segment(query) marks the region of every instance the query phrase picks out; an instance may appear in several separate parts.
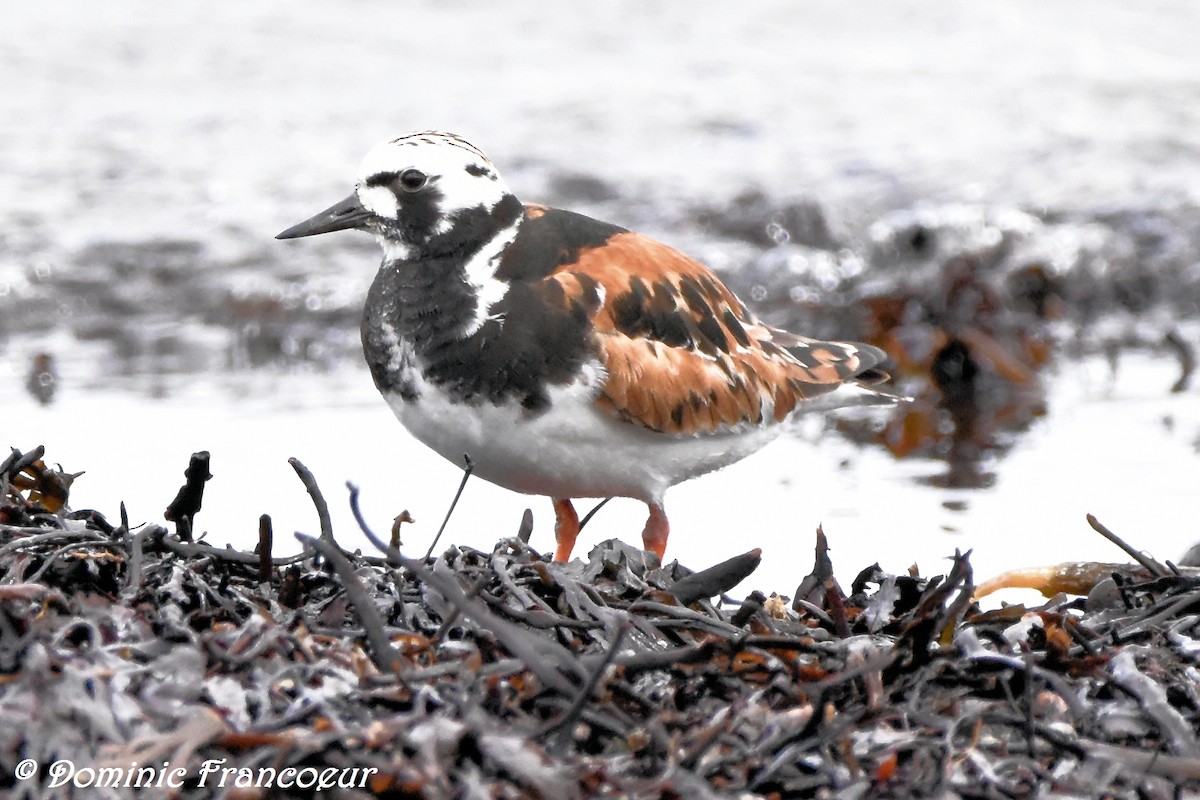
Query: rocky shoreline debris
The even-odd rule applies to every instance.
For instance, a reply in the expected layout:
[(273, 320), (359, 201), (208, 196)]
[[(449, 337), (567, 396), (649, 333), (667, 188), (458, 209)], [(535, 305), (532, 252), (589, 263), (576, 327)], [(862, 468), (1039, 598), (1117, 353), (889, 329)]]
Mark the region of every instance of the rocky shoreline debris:
[[(489, 552), (451, 546), (435, 557), (412, 558), (377, 537), (379, 555), (347, 552), (336, 543), (316, 480), (294, 461), (316, 502), (322, 529), (296, 557), (271, 557), (269, 518), (263, 523), (258, 554), (189, 541), (190, 517), (200, 509), (199, 495), (173, 503), (178, 531), (68, 508), (69, 475), (47, 466), (39, 449), (0, 462), (0, 763), (0, 788), (7, 797), (597, 797), (1175, 797), (1181, 789), (1200, 791), (1200, 577), (1167, 564), (1100, 565), (1086, 597), (1057, 593), (1041, 606), (981, 611), (968, 554), (955, 554), (945, 575), (889, 574), (873, 564), (845, 590), (838, 584), (819, 530), (814, 567), (788, 598), (754, 592), (740, 601), (722, 597), (759, 563), (757, 550), (695, 573), (613, 540), (569, 564), (554, 564), (527, 545), (528, 522)], [(192, 463), (188, 486), (201, 490), (208, 466)]]

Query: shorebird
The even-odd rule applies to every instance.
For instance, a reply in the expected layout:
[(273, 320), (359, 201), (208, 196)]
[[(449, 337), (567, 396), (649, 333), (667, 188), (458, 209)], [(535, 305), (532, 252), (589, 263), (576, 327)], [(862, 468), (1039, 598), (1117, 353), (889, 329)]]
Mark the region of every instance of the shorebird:
[(580, 525), (571, 499), (621, 496), (644, 501), (649, 510), (642, 543), (662, 560), (670, 530), (663, 495), (672, 485), (735, 463), (778, 436), (787, 420), (844, 385), (867, 388), (887, 376), (878, 368), (886, 354), (868, 344), (814, 340), (765, 325), (704, 265), (667, 245), (605, 221), (517, 200), (485, 153), (456, 134), (428, 131), (401, 136), (370, 149), (362, 163), (355, 191), (342, 201), (277, 235), (281, 240), (355, 228), (373, 234), (383, 248), (383, 261), (367, 296), (361, 331), (365, 357), (377, 388), (413, 436), (456, 464), (469, 455), (476, 475), (510, 490), (550, 497), (556, 514), (556, 561), (569, 560)]

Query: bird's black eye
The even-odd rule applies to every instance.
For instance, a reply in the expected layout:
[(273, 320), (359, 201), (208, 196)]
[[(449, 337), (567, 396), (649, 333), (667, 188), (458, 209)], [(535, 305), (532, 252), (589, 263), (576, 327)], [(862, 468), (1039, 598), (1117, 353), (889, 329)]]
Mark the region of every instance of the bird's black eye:
[(424, 187), (428, 179), (424, 173), (416, 169), (408, 169), (401, 173), (398, 179), (399, 186), (404, 190), (410, 192), (414, 192)]

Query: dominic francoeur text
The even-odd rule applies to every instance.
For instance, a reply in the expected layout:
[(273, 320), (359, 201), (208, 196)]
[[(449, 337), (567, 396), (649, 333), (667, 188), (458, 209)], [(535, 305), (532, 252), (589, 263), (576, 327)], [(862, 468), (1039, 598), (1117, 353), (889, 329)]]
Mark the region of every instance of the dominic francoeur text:
[[(206, 759), (199, 766), (198, 772), (190, 772), (186, 767), (173, 767), (166, 760), (159, 766), (142, 766), (135, 762), (127, 766), (77, 767), (75, 763), (65, 759), (52, 762), (46, 772), (47, 788), (70, 786), (78, 788), (182, 788), (186, 786), (201, 788), (251, 788), (318, 791), (334, 789), (365, 788), (367, 780), (380, 771), (376, 768), (360, 767), (345, 768), (335, 767), (225, 767), (227, 759)], [(38, 764), (32, 759), (25, 759), (16, 766), (15, 777), (22, 781), (40, 778)]]

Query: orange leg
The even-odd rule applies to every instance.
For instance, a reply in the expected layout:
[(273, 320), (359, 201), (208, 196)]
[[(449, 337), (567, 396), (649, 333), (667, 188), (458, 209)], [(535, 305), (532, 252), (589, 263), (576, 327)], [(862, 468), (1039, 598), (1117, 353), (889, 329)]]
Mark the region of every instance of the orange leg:
[(662, 563), (669, 533), (669, 523), (662, 505), (652, 503), (648, 505), (650, 513), (643, 531), (643, 541), (645, 549), (654, 552)]
[(555, 533), (557, 545), (554, 560), (560, 562), (566, 562), (570, 560), (572, 550), (579, 532), (579, 519), (570, 499), (553, 499), (553, 506), (556, 514)]

